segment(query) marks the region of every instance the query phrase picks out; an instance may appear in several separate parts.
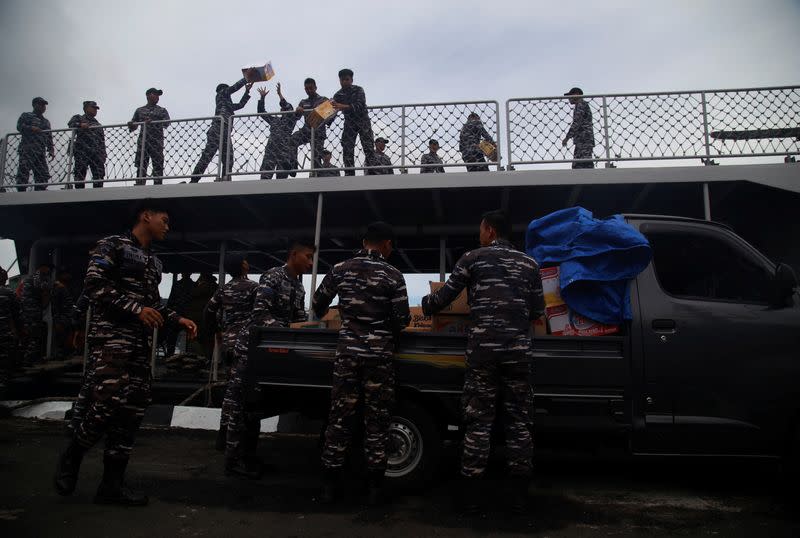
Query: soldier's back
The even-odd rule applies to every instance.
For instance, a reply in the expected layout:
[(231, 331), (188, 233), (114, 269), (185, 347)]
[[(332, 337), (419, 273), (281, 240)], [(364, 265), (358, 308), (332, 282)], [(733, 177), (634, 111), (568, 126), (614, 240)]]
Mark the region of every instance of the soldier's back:
[(388, 329), (387, 323), (392, 314), (392, 300), (398, 289), (406, 285), (401, 272), (377, 254), (358, 253), (355, 257), (340, 263), (334, 268), (334, 272), (338, 273), (337, 290), (339, 297), (339, 306), (343, 329)]
[(256, 290), (259, 284), (246, 278), (239, 278), (225, 284), (222, 290), (222, 301), (223, 331), (228, 332), (233, 330), (239, 327), (248, 320), (252, 311)]

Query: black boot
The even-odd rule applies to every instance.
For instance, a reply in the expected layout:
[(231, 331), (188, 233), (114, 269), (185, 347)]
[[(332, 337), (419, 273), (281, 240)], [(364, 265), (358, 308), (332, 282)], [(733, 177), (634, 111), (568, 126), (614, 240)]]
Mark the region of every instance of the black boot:
[(260, 469), (255, 469), (246, 463), (243, 459), (236, 457), (226, 458), (225, 465), (225, 475), (229, 477), (240, 478), (251, 480), (257, 480), (261, 478), (261, 474)]
[(387, 500), (383, 489), (383, 483), (385, 474), (385, 470), (372, 470), (368, 472), (367, 485), (367, 502), (369, 506), (374, 507), (384, 504)]
[(481, 477), (462, 477), (460, 481), (457, 483), (458, 491), (454, 498), (459, 499), (460, 511), (466, 515), (477, 515), (484, 511), (485, 507), (484, 501), (486, 493), (483, 485), (483, 481)]
[(529, 477), (519, 476), (512, 476), (507, 483), (508, 490), (507, 494), (508, 500), (508, 506), (513, 513), (518, 515), (526, 513), (528, 509), (528, 490), (530, 482)]
[(221, 423), (216, 440), (215, 447), (218, 452), (224, 452), (226, 448), (227, 434), (227, 425)]
[(342, 484), (342, 468), (336, 468), (334, 469), (323, 469), (323, 487), (320, 496), (320, 503), (325, 504), (332, 504), (336, 502), (341, 494)]
[(74, 491), (77, 483), (80, 467), (85, 451), (86, 450), (73, 439), (65, 451), (60, 455), (57, 466), (54, 478), (54, 485), (56, 490), (59, 495), (66, 496), (71, 495)]
[(149, 500), (147, 496), (140, 492), (134, 491), (126, 487), (123, 479), (128, 460), (110, 458), (106, 456), (104, 459), (104, 472), (102, 480), (98, 488), (94, 501), (97, 504), (109, 504), (127, 506), (144, 506), (148, 504)]

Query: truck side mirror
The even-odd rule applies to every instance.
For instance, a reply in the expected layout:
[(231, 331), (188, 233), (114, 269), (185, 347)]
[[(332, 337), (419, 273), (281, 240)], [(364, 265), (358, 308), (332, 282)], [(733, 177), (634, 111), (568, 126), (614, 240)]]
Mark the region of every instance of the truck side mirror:
[(776, 308), (784, 308), (795, 292), (798, 285), (797, 277), (793, 269), (788, 265), (780, 262), (776, 267), (773, 283), (773, 297), (772, 306)]

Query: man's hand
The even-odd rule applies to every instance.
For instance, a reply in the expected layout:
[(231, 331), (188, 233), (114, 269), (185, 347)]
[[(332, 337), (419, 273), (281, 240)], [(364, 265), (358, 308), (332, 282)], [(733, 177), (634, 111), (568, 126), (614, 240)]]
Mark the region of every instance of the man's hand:
[(195, 323), (190, 319), (181, 317), (177, 323), (186, 330), (188, 339), (193, 341), (197, 336), (197, 327)]
[(260, 98), (265, 98), (266, 96), (269, 92), (265, 87), (259, 87), (257, 88), (259, 95), (262, 97)]
[(55, 153), (53, 149), (52, 148), (48, 150), (48, 154), (51, 161), (55, 158)]
[(135, 131), (137, 126), (131, 121), (130, 120), (127, 124), (128, 127), (130, 132)]
[(279, 96), (282, 97), (281, 84), (279, 81), (276, 85), (276, 89)]
[(163, 318), (161, 314), (156, 310), (152, 308), (148, 307), (143, 307), (141, 312), (139, 313), (138, 317), (143, 324), (150, 328), (161, 327), (163, 324)]
[(335, 101), (331, 100), (331, 104), (334, 109), (334, 110), (341, 111), (351, 108), (351, 106), (349, 105), (339, 103)]
[(304, 110), (301, 106), (298, 106), (295, 110), (295, 111), (297, 114), (301, 114), (305, 111)]
[(562, 142), (562, 146), (565, 147), (566, 147), (568, 142), (568, 138), (564, 138)]
[(39, 133), (43, 131), (39, 128), (35, 126), (31, 126), (30, 130), (34, 133)]
[(87, 122), (81, 122), (79, 125), (80, 128), (85, 129), (89, 128), (89, 123)]
[(247, 93), (249, 94), (254, 83), (253, 82), (249, 82), (245, 84), (245, 93)]

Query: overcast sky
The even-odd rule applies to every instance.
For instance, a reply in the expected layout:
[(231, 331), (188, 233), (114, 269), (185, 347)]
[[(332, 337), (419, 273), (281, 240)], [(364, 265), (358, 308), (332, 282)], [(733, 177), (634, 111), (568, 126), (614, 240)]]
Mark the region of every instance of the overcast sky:
[[(101, 108), (97, 119), (106, 124), (125, 122), (144, 101), (144, 91), (151, 85), (165, 90), (161, 102), (174, 118), (212, 115), (214, 87), (220, 82), (232, 83), (241, 77), (240, 68), (254, 62), (271, 60), (288, 98), (296, 102), (302, 94), (302, 80), (309, 75), (317, 79), (320, 94), (331, 96), (338, 87), (337, 71), (344, 66), (354, 70), (356, 82), (365, 88), (369, 105), (423, 102), (559, 95), (577, 84), (588, 94), (790, 85), (800, 83), (800, 0), (644, 1), (565, 2), (441, 0), (389, 2), (354, 0), (289, 2), (122, 0), (0, 0), (0, 121), (3, 132), (13, 131), (19, 114), (30, 109), (31, 97), (42, 95), (51, 103), (46, 114), (54, 128), (65, 127), (70, 116), (81, 111), (82, 100), (96, 100)], [(14, 259), (7, 244), (0, 247), (0, 264), (7, 266)], [(245, 111), (255, 112), (255, 98)]]

